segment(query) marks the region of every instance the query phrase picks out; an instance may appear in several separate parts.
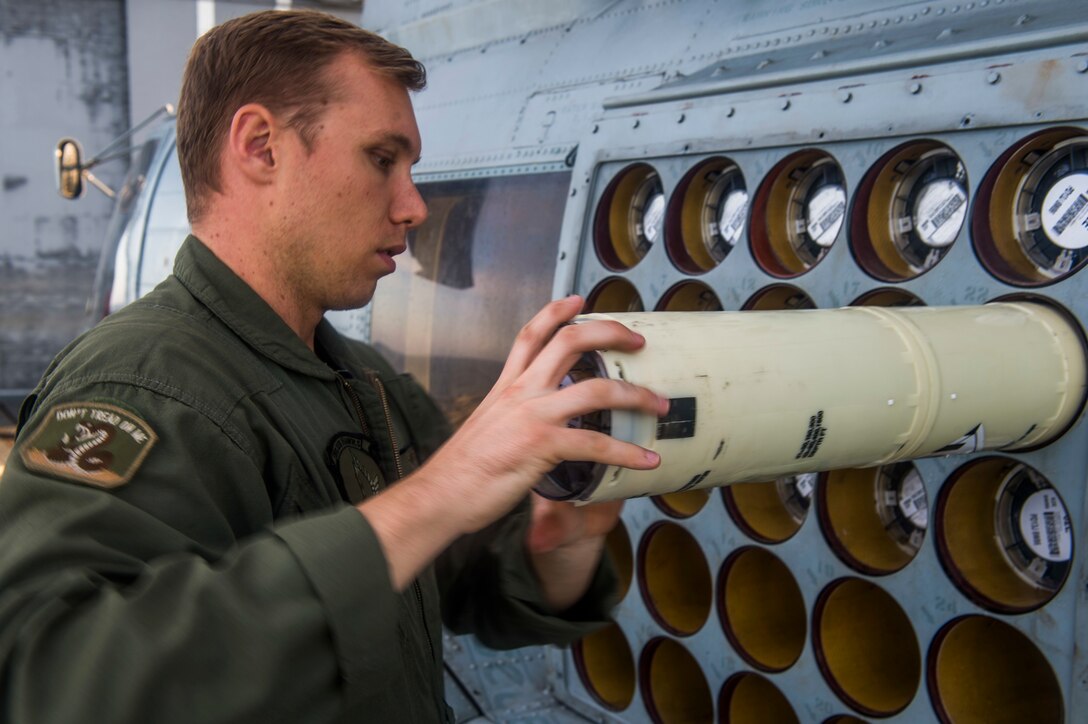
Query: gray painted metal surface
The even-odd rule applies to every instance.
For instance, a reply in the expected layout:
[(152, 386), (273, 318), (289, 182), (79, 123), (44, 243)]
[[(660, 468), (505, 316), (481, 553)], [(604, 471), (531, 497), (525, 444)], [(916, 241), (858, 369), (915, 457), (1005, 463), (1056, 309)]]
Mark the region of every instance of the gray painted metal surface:
[[(605, 279), (619, 276), (633, 283), (648, 309), (674, 284), (696, 278), (716, 292), (725, 309), (738, 309), (755, 291), (784, 280), (761, 269), (745, 239), (720, 265), (695, 278), (677, 269), (659, 241), (633, 269), (617, 272), (601, 263), (592, 244), (594, 213), (608, 183), (631, 162), (650, 163), (659, 174), (668, 198), (688, 170), (706, 158), (723, 155), (737, 163), (752, 194), (775, 164), (794, 151), (818, 147), (840, 164), (851, 201), (866, 173), (884, 153), (915, 138), (941, 141), (958, 154), (966, 170), (971, 203), (986, 172), (1005, 149), (1033, 132), (1068, 125), (1083, 129), (1088, 118), (1088, 25), (1071, 4), (1045, 0), (980, 0), (976, 2), (586, 3), (576, 18), (564, 4), (561, 23), (524, 28), (499, 39), (453, 37), (449, 31), (487, 3), (465, 3), (456, 19), (426, 3), (410, 3), (392, 33), (427, 61), (431, 82), (416, 104), (425, 145), (420, 180), (458, 177), (573, 159), (573, 180), (558, 247), (554, 295), (589, 292)], [(937, 718), (927, 656), (940, 629), (961, 615), (982, 614), (1022, 631), (1042, 655), (1060, 687), (1064, 721), (1077, 721), (1088, 706), (1088, 662), (1079, 646), (1088, 631), (1088, 568), (1083, 564), (1088, 428), (1082, 418), (1057, 444), (1012, 458), (1031, 465), (1054, 484), (1069, 511), (1076, 545), (1071, 576), (1057, 595), (1035, 612), (998, 613), (966, 596), (944, 570), (932, 526), (915, 560), (897, 573), (873, 577), (859, 572), (836, 555), (812, 511), (798, 533), (783, 544), (763, 545), (744, 534), (715, 493), (698, 515), (675, 522), (697, 538), (713, 577), (729, 555), (744, 546), (765, 547), (785, 563), (802, 592), (811, 629), (814, 604), (830, 583), (844, 576), (868, 580), (893, 596), (909, 618), (924, 668), (910, 703), (888, 721), (932, 721)], [(932, 270), (906, 282), (884, 283), (862, 270), (853, 254), (847, 222), (828, 254), (814, 269), (789, 281), (809, 294), (820, 308), (847, 305), (867, 291), (890, 287), (913, 293), (930, 305), (978, 304), (1023, 289), (997, 279), (981, 265), (976, 253), (969, 218), (946, 255)], [(550, 691), (555, 718), (572, 709), (595, 721), (652, 721), (643, 678), (629, 707), (610, 712), (591, 694), (570, 653), (550, 648), (541, 660), (498, 655), (485, 659), (504, 668), (475, 691), (495, 720), (515, 720), (499, 701), (537, 702)], [(865, 716), (847, 703), (822, 672), (810, 629), (800, 660), (781, 673), (765, 673), (803, 722), (822, 722), (839, 713)], [(730, 643), (714, 610), (696, 634), (676, 639), (694, 655), (713, 697), (732, 674), (753, 669)], [(655, 620), (645, 596), (633, 585), (615, 614), (636, 659), (649, 640), (671, 635)], [(1065, 306), (1082, 320), (1087, 312), (1084, 273), (1032, 291)], [(931, 509), (951, 477), (971, 456), (918, 461)], [(650, 526), (670, 518), (647, 499), (628, 501), (623, 516), (634, 549)], [(478, 681), (479, 652), (446, 649), (462, 676)], [(524, 688), (543, 674), (550, 686)]]

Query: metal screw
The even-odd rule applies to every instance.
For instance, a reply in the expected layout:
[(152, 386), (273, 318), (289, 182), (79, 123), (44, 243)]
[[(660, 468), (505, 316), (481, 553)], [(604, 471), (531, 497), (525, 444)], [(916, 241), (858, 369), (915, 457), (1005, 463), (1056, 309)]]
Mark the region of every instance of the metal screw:
[(922, 90), (922, 84), (918, 82), (913, 82), (909, 87), (909, 92), (914, 95), (919, 94)]
[(852, 101), (853, 95), (851, 91), (845, 90), (840, 90), (838, 94), (839, 100), (843, 103), (848, 103)]
[(1082, 58), (1077, 62), (1075, 71), (1082, 74), (1088, 72), (1088, 59)]
[(727, 110), (726, 115), (729, 119), (730, 118), (734, 117), (736, 111), (734, 107), (731, 107)]
[(788, 99), (783, 99), (780, 106), (783, 111), (789, 110), (792, 105), (790, 99), (786, 98)]
[(632, 128), (636, 129), (640, 127), (640, 120), (635, 120), (632, 126)]
[(993, 85), (999, 83), (1001, 79), (1001, 74), (995, 70), (991, 70), (988, 74), (986, 79), (988, 84)]
[(682, 113), (678, 116), (677, 123), (679, 124), (683, 123), (686, 119), (686, 115)]

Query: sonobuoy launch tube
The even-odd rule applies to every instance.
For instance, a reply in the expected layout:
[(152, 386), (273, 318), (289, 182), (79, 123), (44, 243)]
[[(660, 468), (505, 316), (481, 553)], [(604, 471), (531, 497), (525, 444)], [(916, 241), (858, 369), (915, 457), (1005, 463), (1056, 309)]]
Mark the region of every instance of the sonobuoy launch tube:
[(564, 462), (536, 488), (549, 498), (591, 501), (660, 494), (839, 468), (873, 466), (905, 459), (989, 450), (1019, 450), (1043, 444), (1062, 434), (1080, 412), (1086, 393), (1085, 345), (1078, 325), (1064, 313), (1038, 302), (1001, 302), (978, 306), (724, 312), (666, 312), (582, 315), (574, 320), (612, 319), (644, 335), (647, 344), (634, 354), (608, 351), (586, 354), (568, 376), (567, 385), (592, 376), (626, 380), (671, 398), (670, 410), (665, 418), (609, 409), (570, 421), (572, 426), (594, 429), (659, 452), (662, 462), (656, 470), (640, 471), (583, 462)]

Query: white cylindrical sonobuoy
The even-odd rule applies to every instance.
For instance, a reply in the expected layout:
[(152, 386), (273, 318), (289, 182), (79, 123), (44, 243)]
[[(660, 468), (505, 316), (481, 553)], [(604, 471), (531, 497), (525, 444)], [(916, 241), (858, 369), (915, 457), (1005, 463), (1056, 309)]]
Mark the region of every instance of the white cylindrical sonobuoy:
[(987, 450), (1016, 450), (1042, 445), (1063, 433), (1079, 413), (1084, 401), (1086, 369), (1084, 340), (1078, 325), (1066, 314), (1041, 303), (1003, 302), (978, 306), (727, 312), (667, 312), (583, 315), (574, 322), (611, 318), (646, 336), (646, 347), (634, 353), (600, 352), (585, 355), (568, 377), (568, 383), (594, 376), (621, 379), (653, 389), (671, 400), (670, 412), (662, 419), (623, 411), (603, 411), (570, 421), (572, 426), (599, 430), (658, 452), (663, 461), (657, 470), (639, 471), (575, 461), (560, 464), (536, 490), (549, 498), (588, 501), (629, 498), (830, 469), (879, 465), (904, 459)]

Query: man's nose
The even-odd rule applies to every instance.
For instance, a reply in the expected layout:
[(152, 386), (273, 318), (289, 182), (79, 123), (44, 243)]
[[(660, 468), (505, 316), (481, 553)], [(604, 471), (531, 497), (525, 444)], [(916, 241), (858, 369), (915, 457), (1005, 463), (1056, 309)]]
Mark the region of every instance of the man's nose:
[(409, 180), (398, 195), (393, 211), (393, 221), (398, 224), (405, 224), (410, 228), (418, 227), (426, 220), (428, 213), (427, 206), (414, 182)]

